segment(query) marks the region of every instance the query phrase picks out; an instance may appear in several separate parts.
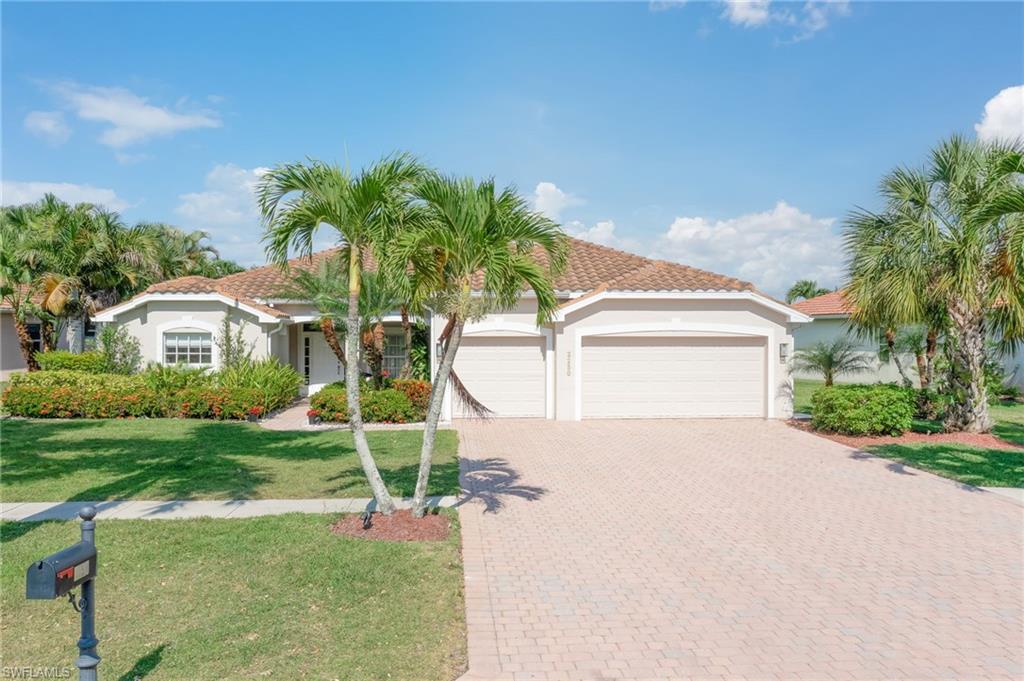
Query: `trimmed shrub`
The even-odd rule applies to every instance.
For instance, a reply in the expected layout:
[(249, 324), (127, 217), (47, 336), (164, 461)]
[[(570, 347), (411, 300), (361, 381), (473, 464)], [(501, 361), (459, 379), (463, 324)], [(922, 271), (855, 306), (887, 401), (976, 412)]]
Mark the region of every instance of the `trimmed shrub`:
[(405, 394), (413, 405), (421, 414), (421, 418), (425, 418), (426, 413), (428, 408), (431, 394), (431, 382), (419, 380), (396, 379), (391, 382), (390, 387)]
[(100, 374), (107, 372), (107, 358), (103, 353), (96, 351), (83, 352), (78, 354), (60, 350), (55, 350), (44, 352), (40, 352), (35, 355), (40, 367), (44, 371), (71, 370)]
[(253, 388), (228, 388), (222, 387), (208, 388), (189, 388), (176, 393), (170, 406), (175, 412), (167, 415), (185, 418), (232, 419), (243, 420), (251, 413), (266, 414), (264, 403), (265, 397), (263, 391)]
[[(364, 386), (360, 396), (360, 403), (364, 421), (368, 423), (404, 423), (420, 421), (424, 418), (424, 411), (417, 408), (405, 393), (394, 388), (386, 388), (379, 390), (367, 390)], [(338, 382), (325, 387), (311, 397), (311, 410), (324, 421), (344, 422), (348, 420), (347, 400), (344, 383)]]
[(30, 382), (20, 381), (9, 386), (3, 395), (4, 407), (8, 413), (18, 416), (40, 418), (83, 418), (152, 417), (165, 415), (165, 401), (154, 391), (136, 386), (119, 385), (108, 387), (95, 387), (38, 385)]
[(912, 389), (886, 384), (871, 385), (836, 385), (818, 389), (812, 397), (812, 424), (815, 429), (851, 435), (899, 435), (910, 429), (916, 408), (916, 392)]
[(212, 378), (206, 369), (189, 367), (177, 365), (163, 365), (152, 363), (140, 375), (147, 387), (163, 394), (167, 394), (189, 388), (205, 387), (212, 385)]
[(214, 378), (219, 387), (229, 389), (255, 389), (262, 395), (261, 403), (265, 413), (287, 405), (297, 396), (302, 379), (294, 369), (272, 358), (259, 360), (245, 359), (217, 373)]

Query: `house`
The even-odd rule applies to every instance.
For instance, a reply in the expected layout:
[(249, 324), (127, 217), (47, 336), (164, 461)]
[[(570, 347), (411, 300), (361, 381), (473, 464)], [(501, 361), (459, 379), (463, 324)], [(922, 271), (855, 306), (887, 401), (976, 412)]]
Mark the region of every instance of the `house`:
[[(879, 342), (860, 337), (852, 330), (850, 319), (853, 309), (843, 291), (839, 290), (797, 302), (792, 306), (812, 319), (810, 323), (799, 326), (793, 333), (796, 350), (807, 349), (820, 342), (831, 343), (843, 336), (854, 342), (856, 350), (869, 356), (873, 369), (867, 373), (843, 374), (836, 376), (836, 382), (857, 383), (873, 383), (878, 382), (897, 383), (902, 380), (893, 361), (882, 362), (879, 358)], [(1008, 384), (1024, 387), (1024, 354), (1018, 353), (1001, 358), (1006, 375)], [(913, 355), (901, 355), (905, 371), (912, 381), (917, 382), (917, 367)], [(805, 372), (793, 371), (794, 378), (821, 378), (820, 375)]]
[[(553, 419), (679, 417), (788, 417), (792, 409), (788, 365), (795, 327), (812, 318), (756, 290), (750, 283), (675, 263), (657, 261), (574, 238), (566, 271), (555, 283), (561, 304), (550, 324), (535, 325), (535, 301), (527, 294), (514, 309), (497, 312), (467, 326), (454, 368), (470, 392), (499, 417), (533, 417)], [(299, 370), (310, 393), (343, 378), (341, 367), (319, 331), (316, 310), (308, 303), (279, 297), (289, 282), (281, 268), (270, 265), (214, 280), (192, 276), (156, 284), (129, 300), (100, 312), (95, 321), (120, 324), (139, 339), (144, 361), (218, 366), (215, 338), (225, 316), (253, 348), (253, 357), (275, 357)], [(386, 368), (395, 373), (405, 352), (398, 314), (384, 320), (387, 338)], [(292, 268), (315, 268), (337, 248), (289, 262)], [(432, 365), (444, 319), (430, 319)], [(464, 415), (448, 389), (443, 414), (446, 419)]]
[[(27, 366), (23, 357), (16, 328), (13, 310), (6, 301), (0, 301), (0, 381), (7, 381), (11, 373), (26, 370)], [(40, 351), (42, 347), (42, 323), (36, 316), (26, 315), (26, 325), (36, 351)], [(68, 346), (67, 339), (64, 334), (60, 334), (57, 339), (57, 345), (58, 349), (66, 350)], [(42, 302), (42, 295), (34, 295), (30, 298), (32, 303), (38, 305)]]

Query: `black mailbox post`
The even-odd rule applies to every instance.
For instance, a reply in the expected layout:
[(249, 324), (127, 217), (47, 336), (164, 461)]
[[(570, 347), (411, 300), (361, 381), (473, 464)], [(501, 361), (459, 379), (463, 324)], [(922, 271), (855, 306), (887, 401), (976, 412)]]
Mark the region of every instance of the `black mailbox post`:
[[(95, 599), (94, 582), (97, 572), (97, 555), (95, 543), (95, 508), (86, 505), (79, 513), (81, 519), (81, 541), (71, 546), (32, 563), (27, 570), (26, 581), (26, 598), (31, 599), (54, 599), (68, 595), (76, 610), (81, 613), (81, 636), (78, 642), (79, 655), (74, 664), (79, 670), (79, 681), (97, 681), (97, 667), (100, 661), (96, 648), (98, 643), (95, 634)], [(81, 595), (76, 605), (71, 590), (81, 586)]]

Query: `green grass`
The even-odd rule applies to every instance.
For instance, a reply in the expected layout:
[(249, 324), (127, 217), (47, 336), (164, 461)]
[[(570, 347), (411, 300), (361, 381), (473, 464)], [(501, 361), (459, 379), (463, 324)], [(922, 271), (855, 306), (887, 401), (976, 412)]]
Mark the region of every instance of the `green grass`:
[(794, 412), (811, 413), (811, 398), (815, 391), (824, 386), (824, 380), (808, 379), (794, 379)]
[[(110, 681), (244, 678), (375, 679), (453, 679), (466, 667), (461, 562), (457, 528), (448, 540), (439, 542), (378, 542), (332, 536), (328, 528), (334, 517), (295, 514), (242, 520), (98, 521), (97, 631), (101, 658), (99, 676)], [(4, 557), (0, 572), (1, 640), (0, 664), (4, 667), (70, 667), (77, 653), (78, 617), (66, 601), (27, 601), (24, 597), (25, 570), (30, 562), (78, 540), (78, 523), (0, 523)]]
[[(246, 423), (166, 419), (144, 420), (6, 420), (0, 423), (0, 496), (5, 502), (34, 501), (131, 499), (235, 499), (371, 497), (348, 432), (274, 432)], [(374, 431), (366, 435), (390, 492), (409, 497), (414, 492), (422, 433), (418, 431)], [(429, 494), (453, 494), (458, 492), (457, 434), (453, 431), (438, 432)]]
[[(871, 445), (865, 449), (873, 454), (975, 486), (1012, 487), (1024, 487), (1024, 452), (973, 447), (951, 443)], [(1024, 446), (1024, 404), (1004, 403), (989, 408), (995, 425), (992, 433), (1009, 442)], [(794, 383), (794, 410), (811, 413), (810, 400), (814, 392), (825, 384), (822, 380), (796, 379)], [(941, 433), (943, 428), (940, 422), (915, 418), (912, 429), (916, 432)]]

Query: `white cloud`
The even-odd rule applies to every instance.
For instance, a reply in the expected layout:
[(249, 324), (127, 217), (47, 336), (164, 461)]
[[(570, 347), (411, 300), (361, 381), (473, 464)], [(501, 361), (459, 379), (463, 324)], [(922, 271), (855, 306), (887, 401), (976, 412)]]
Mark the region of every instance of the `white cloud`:
[(763, 25), (769, 21), (771, 17), (769, 11), (771, 0), (725, 0), (725, 8), (722, 16), (734, 24), (751, 27)]
[(797, 279), (815, 279), (820, 285), (832, 287), (840, 283), (844, 269), (842, 239), (834, 230), (835, 218), (817, 218), (783, 201), (779, 201), (771, 210), (720, 220), (713, 220), (703, 217), (677, 217), (657, 242), (657, 256), (750, 281), (767, 292), (780, 295)]
[(70, 183), (3, 181), (0, 185), (0, 205), (17, 205), (36, 201), (49, 193), (69, 203), (91, 203), (116, 211), (122, 211), (130, 205), (110, 189)]
[(187, 100), (179, 100), (174, 110), (150, 104), (146, 99), (124, 88), (83, 85), (65, 80), (46, 87), (55, 94), (81, 119), (107, 124), (99, 139), (102, 144), (118, 149), (143, 142), (154, 137), (165, 136), (192, 129), (221, 127), (221, 120), (212, 112), (203, 110), (185, 111)]
[(732, 24), (749, 28), (765, 27), (771, 25), (787, 27), (794, 32), (785, 42), (799, 42), (811, 38), (818, 32), (827, 28), (833, 18), (849, 14), (850, 9), (848, 0), (810, 0), (798, 6), (794, 3), (779, 7), (780, 3), (769, 0), (723, 0), (725, 6), (721, 16)]
[(1007, 141), (1020, 140), (1024, 141), (1024, 84), (1004, 89), (988, 101), (985, 106), (981, 121), (974, 126), (979, 140), (988, 141), (1002, 140)]
[(534, 209), (544, 214), (555, 222), (560, 221), (561, 213), (564, 209), (573, 206), (581, 205), (585, 203), (582, 199), (563, 191), (552, 182), (539, 182), (535, 189), (533, 200)]
[[(247, 169), (229, 163), (217, 165), (206, 175), (203, 191), (181, 194), (175, 211), (187, 229), (202, 229), (210, 234), (212, 243), (223, 257), (235, 260), (244, 265), (265, 264), (264, 245), (261, 241), (263, 230), (255, 194), (258, 181), (269, 169), (262, 167)], [(326, 226), (318, 231), (313, 248), (318, 250), (332, 246), (336, 241), (333, 230)]]
[(50, 144), (56, 146), (64, 143), (71, 137), (71, 130), (64, 118), (64, 114), (59, 111), (31, 111), (24, 120), (24, 127), (31, 133), (43, 139)]
[(589, 227), (582, 222), (574, 220), (564, 224), (563, 228), (570, 236), (603, 245), (634, 252), (642, 251), (642, 246), (640, 242), (634, 239), (616, 234), (616, 224), (611, 220), (599, 221)]

